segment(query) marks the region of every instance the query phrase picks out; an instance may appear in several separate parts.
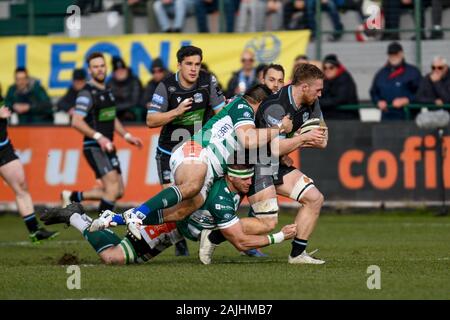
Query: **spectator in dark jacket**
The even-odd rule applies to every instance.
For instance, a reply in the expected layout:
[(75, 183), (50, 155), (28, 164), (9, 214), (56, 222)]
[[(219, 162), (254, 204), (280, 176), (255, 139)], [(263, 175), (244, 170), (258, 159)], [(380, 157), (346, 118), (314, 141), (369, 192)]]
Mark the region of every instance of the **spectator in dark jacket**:
[(337, 106), (351, 104), (358, 104), (358, 101), (356, 85), (351, 75), (339, 61), (336, 55), (332, 54), (326, 56), (323, 62), (323, 68), (325, 77), (324, 84), (320, 101), (321, 108), (325, 119), (359, 119), (359, 110), (338, 110)]
[[(420, 72), (416, 67), (405, 62), (402, 46), (398, 42), (393, 42), (388, 47), (388, 63), (378, 71), (374, 78), (370, 91), (372, 101), (382, 112), (382, 120), (402, 120), (406, 118), (406, 114), (404, 108), (409, 104), (415, 100), (415, 96), (422, 78)], [(411, 110), (413, 114), (417, 113), (416, 110)]]
[(145, 107), (145, 114), (149, 107), (154, 92), (155, 92), (156, 88), (161, 81), (166, 77), (172, 73), (165, 67), (163, 62), (159, 57), (153, 60), (151, 68), (152, 79), (148, 82), (145, 88), (142, 96), (141, 105)]
[(72, 114), (75, 104), (78, 93), (83, 89), (86, 84), (86, 79), (87, 77), (85, 69), (74, 69), (72, 77), (72, 84), (63, 97), (61, 97), (57, 103), (57, 111), (63, 111)]
[(255, 56), (253, 52), (249, 50), (244, 50), (241, 56), (241, 60), (242, 68), (234, 73), (228, 83), (226, 94), (226, 98), (228, 99), (238, 94), (244, 93), (247, 89), (251, 87), (257, 83), (256, 73), (254, 65), (255, 61)]
[(142, 90), (142, 86), (139, 79), (133, 75), (131, 70), (126, 65), (122, 58), (118, 57), (113, 57), (112, 63), (113, 65), (113, 77), (108, 81), (107, 86), (111, 88), (116, 102), (117, 117), (122, 121), (137, 121), (137, 114), (142, 114), (142, 105), (140, 108), (140, 102)]
[(449, 67), (446, 60), (442, 57), (437, 57), (433, 60), (432, 67), (431, 65), (432, 71), (427, 76), (423, 78), (416, 95), (416, 102), (430, 104), (434, 104), (439, 106), (445, 104), (450, 104), (450, 80)]
[(18, 67), (15, 72), (15, 84), (9, 87), (5, 100), (5, 105), (18, 115), (19, 119), (19, 123), (42, 123), (53, 122), (53, 108), (50, 99), (45, 90), (36, 79), (29, 77), (27, 70), (24, 68)]

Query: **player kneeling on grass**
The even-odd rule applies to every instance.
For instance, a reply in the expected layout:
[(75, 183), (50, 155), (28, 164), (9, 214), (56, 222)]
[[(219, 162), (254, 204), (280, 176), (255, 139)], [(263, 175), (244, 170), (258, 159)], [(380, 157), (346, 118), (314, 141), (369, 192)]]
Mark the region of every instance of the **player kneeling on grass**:
[[(236, 212), (241, 201), (241, 197), (249, 191), (254, 170), (250, 165), (231, 165), (226, 176), (214, 183), (204, 205), (190, 216), (176, 223), (165, 223), (160, 225), (140, 226), (141, 239), (139, 240), (128, 234), (121, 240), (111, 229), (99, 230), (98, 221), (106, 228), (112, 225), (114, 213), (106, 210), (94, 225), (90, 217), (86, 215), (82, 206), (78, 203), (73, 203), (64, 209), (55, 208), (47, 210), (41, 217), (45, 224), (65, 223), (78, 229), (96, 251), (105, 264), (124, 264), (145, 262), (154, 257), (170, 246), (185, 238), (195, 241), (199, 240), (203, 229), (220, 229), (224, 237), (229, 241), (239, 250), (245, 250), (262, 247), (281, 242), (294, 237), (296, 233), (296, 224), (285, 225), (279, 233), (267, 235), (249, 235), (244, 232), (246, 224), (260, 223), (257, 218), (244, 218), (240, 220), (237, 216)], [(206, 265), (211, 262), (201, 258)]]

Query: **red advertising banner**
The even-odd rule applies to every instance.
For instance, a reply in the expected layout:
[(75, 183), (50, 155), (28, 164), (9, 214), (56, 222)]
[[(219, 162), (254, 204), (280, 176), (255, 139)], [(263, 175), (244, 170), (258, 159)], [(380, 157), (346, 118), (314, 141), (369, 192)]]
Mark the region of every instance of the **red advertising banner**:
[[(9, 127), (8, 132), (11, 141), (24, 166), (31, 195), (35, 203), (58, 203), (60, 194), (63, 189), (76, 190), (86, 190), (96, 186), (95, 175), (88, 165), (83, 155), (82, 146), (82, 136), (75, 129), (68, 127)], [(143, 148), (139, 149), (127, 143), (120, 137), (116, 135), (114, 140), (121, 166), (125, 187), (124, 197), (119, 201), (129, 203), (139, 203), (146, 200), (161, 190), (155, 158), (156, 149), (159, 135), (159, 129), (149, 129), (143, 126), (139, 127), (126, 127), (130, 132), (143, 140)], [(0, 203), (14, 202), (14, 192), (0, 179)], [(294, 162), (298, 164), (298, 155)], [(291, 201), (287, 198), (282, 201)]]

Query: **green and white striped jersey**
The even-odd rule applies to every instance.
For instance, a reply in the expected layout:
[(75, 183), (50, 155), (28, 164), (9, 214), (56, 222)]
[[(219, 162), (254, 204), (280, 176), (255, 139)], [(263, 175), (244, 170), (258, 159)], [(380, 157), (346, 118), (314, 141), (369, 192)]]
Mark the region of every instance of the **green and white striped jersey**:
[(227, 162), (228, 158), (237, 150), (244, 147), (238, 142), (235, 131), (238, 127), (249, 124), (255, 126), (254, 120), (255, 116), (253, 109), (244, 98), (238, 97), (225, 106), (218, 114), (213, 117), (203, 126), (201, 130), (191, 138), (206, 149), (207, 157), (214, 169), (216, 178), (222, 176), (226, 172)]
[(236, 214), (241, 198), (239, 194), (230, 191), (224, 178), (223, 178), (216, 181), (213, 185), (203, 206), (182, 221), (177, 222), (177, 228), (182, 235), (187, 238), (194, 241), (198, 240), (203, 229), (216, 229), (214, 228), (225, 229), (240, 221)]

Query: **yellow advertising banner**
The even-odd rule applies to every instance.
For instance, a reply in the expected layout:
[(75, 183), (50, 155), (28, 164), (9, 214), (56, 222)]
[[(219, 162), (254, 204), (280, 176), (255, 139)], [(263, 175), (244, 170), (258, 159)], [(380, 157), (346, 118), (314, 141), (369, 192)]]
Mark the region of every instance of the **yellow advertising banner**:
[(24, 66), (28, 69), (30, 75), (39, 79), (51, 96), (60, 96), (70, 84), (73, 69), (84, 67), (85, 59), (89, 54), (95, 51), (100, 51), (106, 54), (109, 67), (112, 56), (121, 56), (132, 70), (141, 80), (145, 84), (152, 77), (149, 71), (153, 59), (160, 57), (171, 70), (175, 71), (177, 66), (176, 53), (180, 46), (192, 44), (203, 49), (204, 61), (217, 76), (222, 85), (226, 86), (232, 72), (240, 68), (240, 53), (247, 48), (255, 52), (256, 63), (277, 63), (283, 65), (286, 71), (286, 76), (289, 77), (295, 56), (306, 53), (310, 31), (287, 31), (285, 32), (226, 34), (139, 34), (116, 36), (75, 38), (63, 37), (0, 37), (1, 70), (0, 75), (0, 82), (5, 93), (7, 87), (13, 83), (15, 67)]

